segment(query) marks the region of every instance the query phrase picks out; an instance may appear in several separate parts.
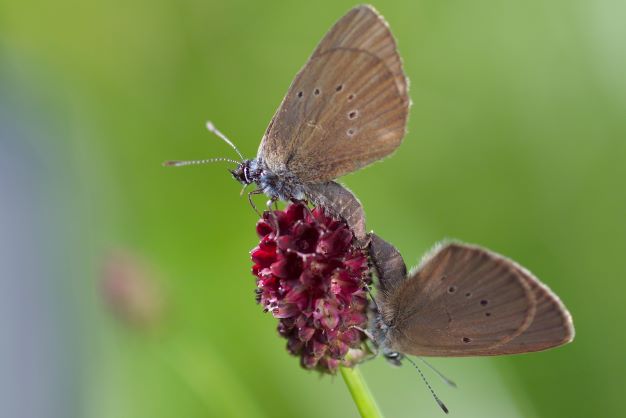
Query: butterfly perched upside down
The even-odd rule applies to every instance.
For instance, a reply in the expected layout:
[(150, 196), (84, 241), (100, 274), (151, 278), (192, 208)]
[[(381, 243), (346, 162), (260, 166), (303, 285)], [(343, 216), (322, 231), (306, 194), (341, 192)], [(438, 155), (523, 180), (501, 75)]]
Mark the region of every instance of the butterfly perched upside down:
[(453, 242), (439, 245), (426, 255), (418, 267), (407, 274), (401, 254), (391, 245), (372, 233), (370, 253), (379, 282), (376, 298), (377, 312), (371, 331), (383, 354), (395, 362), (402, 353), (420, 356), (483, 356), (526, 353), (557, 347), (573, 340), (574, 332), (571, 315), (557, 296), (526, 269), (513, 261), (481, 247)]

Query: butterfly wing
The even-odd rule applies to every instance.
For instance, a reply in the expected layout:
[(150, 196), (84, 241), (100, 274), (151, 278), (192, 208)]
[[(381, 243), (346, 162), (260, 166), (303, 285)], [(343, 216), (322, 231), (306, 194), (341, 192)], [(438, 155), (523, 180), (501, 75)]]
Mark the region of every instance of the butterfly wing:
[(574, 333), (569, 314), (557, 297), (544, 286), (529, 272), (511, 260), (479, 247), (454, 243), (435, 249), (407, 279), (396, 290), (381, 301), (386, 313), (386, 321), (390, 323), (389, 344), (392, 349), (409, 354), (428, 356), (476, 356), (510, 354), (541, 350), (565, 344), (571, 340)]
[(267, 129), (257, 154), (273, 172), (290, 171), (305, 183), (322, 183), (356, 170), (388, 155), (398, 147), (405, 133), (410, 101), (407, 94), (407, 83), (393, 37), (384, 19), (371, 6), (358, 6), (341, 18), (323, 39), (301, 71), (297, 75)]
[(518, 353), (540, 351), (565, 344), (573, 340), (575, 333), (572, 319), (570, 314), (557, 295), (552, 292), (546, 285), (542, 283), (528, 271), (524, 270), (522, 272), (534, 295), (537, 305), (535, 315), (531, 324), (524, 332), (509, 342), (497, 348), (499, 354), (514, 354)]

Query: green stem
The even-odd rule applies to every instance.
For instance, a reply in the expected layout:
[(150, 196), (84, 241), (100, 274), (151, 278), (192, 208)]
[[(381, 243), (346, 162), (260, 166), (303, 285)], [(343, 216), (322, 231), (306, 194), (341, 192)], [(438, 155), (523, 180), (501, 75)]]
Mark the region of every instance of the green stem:
[(356, 366), (352, 368), (346, 367), (340, 367), (341, 374), (349, 390), (362, 418), (383, 418), (382, 413), (378, 407), (362, 375)]

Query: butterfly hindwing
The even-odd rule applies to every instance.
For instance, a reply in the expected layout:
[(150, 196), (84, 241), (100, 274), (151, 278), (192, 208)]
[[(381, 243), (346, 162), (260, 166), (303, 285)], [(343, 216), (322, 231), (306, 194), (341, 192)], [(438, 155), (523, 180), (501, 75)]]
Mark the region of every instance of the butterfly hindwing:
[(573, 331), (569, 314), (558, 298), (525, 269), (507, 258), (476, 246), (454, 243), (436, 248), (392, 293), (381, 294), (380, 304), (385, 307), (386, 320), (390, 325), (388, 343), (392, 349), (409, 354), (428, 356), (475, 356), (509, 354), (541, 350), (564, 344), (572, 339)]

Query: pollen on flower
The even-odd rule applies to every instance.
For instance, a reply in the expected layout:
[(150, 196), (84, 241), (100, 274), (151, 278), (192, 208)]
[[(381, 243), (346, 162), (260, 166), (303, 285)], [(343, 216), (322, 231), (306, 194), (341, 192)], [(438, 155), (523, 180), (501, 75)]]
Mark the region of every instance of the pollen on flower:
[(321, 207), (311, 210), (303, 203), (292, 203), (283, 211), (265, 212), (255, 227), (261, 243), (250, 252), (253, 264), (252, 272), (257, 278), (256, 300), (279, 321), (278, 333), (287, 339), (287, 348), (290, 353), (301, 358), (301, 365), (306, 368), (334, 374), (340, 365), (351, 366), (353, 361), (345, 358), (348, 352), (360, 354), (366, 337), (358, 328), (366, 328), (368, 320), (367, 315), (368, 301), (364, 285), (370, 283), (367, 255), (353, 244), (353, 234), (345, 223), (326, 215)]

